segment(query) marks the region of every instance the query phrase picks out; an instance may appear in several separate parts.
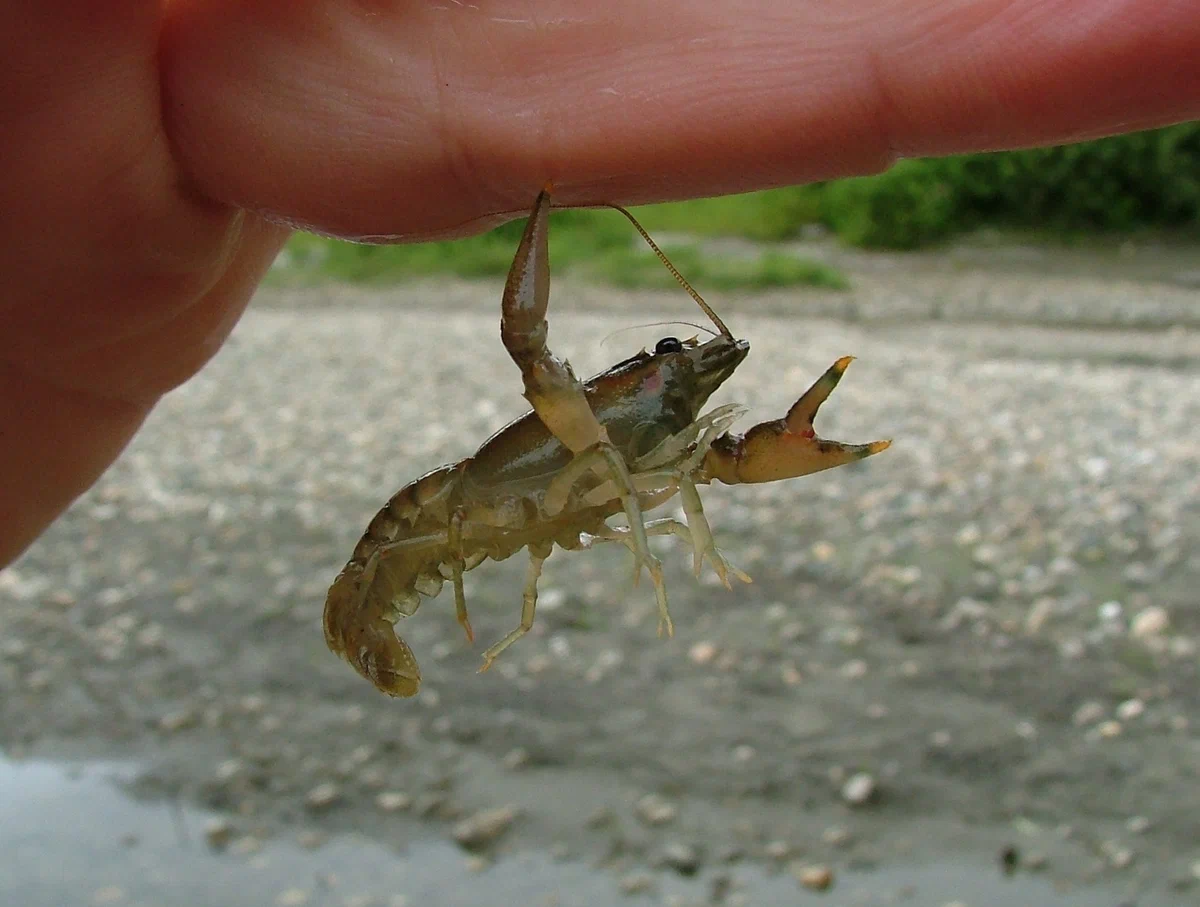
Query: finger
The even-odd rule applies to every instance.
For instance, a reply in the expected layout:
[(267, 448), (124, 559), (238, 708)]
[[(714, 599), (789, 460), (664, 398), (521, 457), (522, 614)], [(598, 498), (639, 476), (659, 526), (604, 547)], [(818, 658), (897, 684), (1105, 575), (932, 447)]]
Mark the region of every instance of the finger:
[(469, 232), (493, 222), (488, 215), (522, 213), (545, 179), (554, 178), (561, 202), (640, 202), (733, 192), (879, 170), (899, 155), (940, 154), (1061, 142), (1200, 116), (1200, 16), (1191, 0), (1150, 4), (1133, 0), (848, 0), (839, 4), (682, 2), (562, 0), (542, 7), (528, 0), (408, 4), (327, 0), (212, 0), (176, 7), (164, 40), (165, 110), (170, 134), (189, 173), (215, 198), (350, 236), (394, 235), (412, 238)]
[(173, 159), (161, 125), (159, 78), (154, 56), (159, 30), (160, 2), (149, 0), (82, 4), (25, 0), (17, 4), (16, 27), (0, 30), (0, 120), (0, 157), (5, 163), (0, 185), (0, 269), (7, 281), (0, 303), (0, 359), (31, 375), (96, 396), (152, 400), (186, 377), (214, 352), (254, 285), (227, 273), (236, 261), (238, 270), (260, 273), (277, 249), (282, 231), (206, 198), (189, 185)]
[(218, 349), (287, 232), (202, 196), (179, 171), (162, 128), (156, 50), (161, 0), (106, 0), (85, 4), (53, 0), (19, 0), (9, 5), (0, 38), (0, 254), (0, 439), (0, 566), (10, 560), (114, 459), (160, 395), (188, 377)]
[(0, 539), (0, 567), (12, 560), (106, 469), (136, 432), (163, 389), (181, 383), (214, 354), (232, 327), (272, 256), (261, 254), (267, 243), (281, 244), (284, 236), (248, 237), (244, 249), (234, 254), (227, 270), (208, 295), (148, 331), (139, 332), (118, 343), (84, 352), (55, 370), (43, 365), (33, 370), (0, 359)]

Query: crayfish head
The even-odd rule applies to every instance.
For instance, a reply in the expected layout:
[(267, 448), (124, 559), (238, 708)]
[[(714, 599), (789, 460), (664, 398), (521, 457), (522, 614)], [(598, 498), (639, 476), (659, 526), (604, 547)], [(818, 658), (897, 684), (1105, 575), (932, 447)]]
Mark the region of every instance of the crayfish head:
[(695, 409), (698, 411), (717, 388), (729, 378), (749, 353), (749, 342), (743, 339), (736, 339), (724, 336), (718, 336), (712, 339), (682, 351), (691, 359), (693, 376), (693, 396), (695, 400)]

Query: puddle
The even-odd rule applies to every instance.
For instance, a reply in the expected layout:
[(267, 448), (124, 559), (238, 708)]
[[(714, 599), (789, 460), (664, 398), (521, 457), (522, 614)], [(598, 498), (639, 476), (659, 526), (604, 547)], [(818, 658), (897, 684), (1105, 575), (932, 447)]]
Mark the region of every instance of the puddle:
[[(1140, 907), (1172, 907), (1184, 904), (1183, 895), (1126, 898), (1109, 889), (1060, 892), (1046, 879), (1024, 876), (1004, 880), (994, 866), (932, 865), (839, 875), (835, 889), (822, 895), (802, 890), (788, 873), (772, 875), (757, 866), (744, 864), (686, 879), (672, 873), (656, 873), (653, 892), (629, 897), (620, 892), (615, 875), (578, 862), (556, 862), (536, 852), (507, 857), (484, 871), (470, 871), (463, 853), (451, 844), (433, 840), (399, 850), (367, 838), (340, 836), (311, 851), (286, 840), (267, 841), (253, 854), (213, 851), (205, 842), (203, 829), (212, 814), (163, 802), (142, 802), (125, 795), (120, 783), (136, 774), (132, 767), (116, 764), (73, 766), (34, 761), (0, 761), (0, 905), (19, 907), (63, 907), (83, 905), (202, 907), (401, 907), (585, 907), (729, 903), (758, 907), (819, 905), (864, 907), (891, 904), (938, 907), (956, 900), (972, 907), (1105, 907), (1136, 903)], [(722, 872), (731, 877), (731, 892), (725, 901), (713, 901), (714, 878)]]

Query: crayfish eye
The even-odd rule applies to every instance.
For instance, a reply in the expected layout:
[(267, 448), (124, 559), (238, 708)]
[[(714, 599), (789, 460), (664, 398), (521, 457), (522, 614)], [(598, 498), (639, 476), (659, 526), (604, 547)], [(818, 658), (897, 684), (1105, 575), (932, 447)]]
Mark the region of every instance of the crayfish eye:
[(655, 350), (655, 354), (663, 354), (681, 352), (683, 348), (681, 341), (677, 338), (673, 337), (667, 337), (660, 340), (657, 344)]

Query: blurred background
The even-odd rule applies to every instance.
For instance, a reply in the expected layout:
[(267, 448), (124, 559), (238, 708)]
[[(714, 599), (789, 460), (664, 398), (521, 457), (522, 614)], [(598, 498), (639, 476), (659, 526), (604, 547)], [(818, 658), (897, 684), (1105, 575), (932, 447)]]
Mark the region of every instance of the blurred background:
[[(853, 442), (892, 437), (894, 448), (861, 464), (774, 485), (701, 490), (719, 546), (755, 583), (727, 592), (672, 538), (652, 543), (666, 564), (676, 638), (657, 640), (652, 590), (633, 586), (627, 552), (555, 552), (546, 565), (534, 630), (479, 676), (479, 652), (518, 623), (525, 556), (481, 566), (465, 578), (477, 646), (463, 639), (448, 591), (399, 625), (426, 678), (418, 698), (388, 701), (326, 650), (319, 625), (325, 591), (373, 514), (398, 488), (433, 467), (462, 458), (524, 409), (519, 375), (498, 341), (499, 298), (522, 223), (456, 243), (374, 247), (296, 235), (226, 347), (199, 377), (165, 399), (116, 466), (0, 579), (0, 905), (435, 907), (439, 905), (1184, 905), (1200, 896), (1200, 123), (1088, 143), (1012, 153), (905, 161), (877, 176), (634, 211), (752, 353), (711, 402), (751, 406), (737, 430), (778, 415), (839, 355), (858, 357), (817, 421), (822, 435)], [(701, 316), (617, 212), (573, 209), (552, 216), (550, 345), (582, 374), (599, 371)]]

